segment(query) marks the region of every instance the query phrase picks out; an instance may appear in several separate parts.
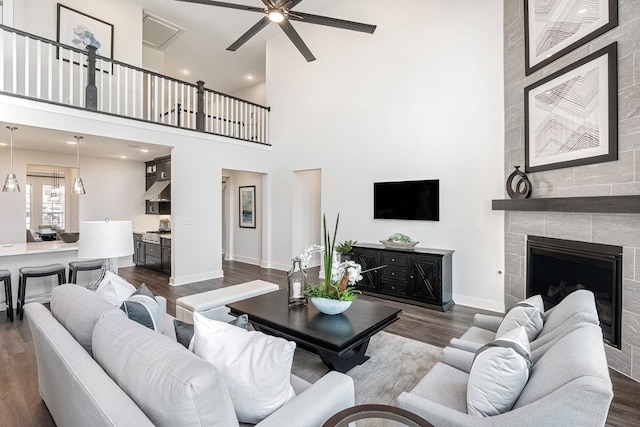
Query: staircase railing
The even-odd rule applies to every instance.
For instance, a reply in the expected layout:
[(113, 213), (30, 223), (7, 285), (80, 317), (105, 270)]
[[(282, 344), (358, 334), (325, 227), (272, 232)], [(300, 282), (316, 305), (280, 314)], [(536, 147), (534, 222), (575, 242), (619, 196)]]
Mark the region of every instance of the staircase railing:
[(8, 27), (0, 25), (0, 93), (91, 111), (219, 135), (262, 144), (269, 144), (268, 127), (270, 108), (205, 88), (202, 80), (195, 84), (179, 80), (108, 58), (97, 55), (95, 47), (89, 45), (85, 51)]

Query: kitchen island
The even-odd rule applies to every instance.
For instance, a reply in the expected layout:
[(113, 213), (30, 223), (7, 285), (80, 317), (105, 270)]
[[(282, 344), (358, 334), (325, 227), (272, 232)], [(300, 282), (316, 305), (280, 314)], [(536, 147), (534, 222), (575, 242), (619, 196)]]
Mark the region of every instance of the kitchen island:
[[(28, 266), (35, 267), (58, 263), (64, 265), (67, 270), (69, 262), (78, 260), (78, 242), (68, 243), (56, 240), (39, 242), (0, 244), (0, 268), (9, 270), (11, 274), (13, 304), (16, 308), (19, 278), (19, 268)], [(26, 290), (26, 302), (37, 301), (48, 301), (52, 288), (58, 284), (55, 275), (50, 277), (34, 278), (29, 279)], [(6, 304), (4, 292), (0, 292), (0, 310), (6, 310)]]

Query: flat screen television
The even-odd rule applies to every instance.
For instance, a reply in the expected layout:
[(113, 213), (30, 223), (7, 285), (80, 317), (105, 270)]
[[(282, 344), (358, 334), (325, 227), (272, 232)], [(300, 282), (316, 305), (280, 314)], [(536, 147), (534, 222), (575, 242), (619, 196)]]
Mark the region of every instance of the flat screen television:
[(420, 181), (384, 182), (378, 182), (374, 183), (374, 219), (390, 219), (413, 220), (439, 221), (439, 180), (422, 180)]

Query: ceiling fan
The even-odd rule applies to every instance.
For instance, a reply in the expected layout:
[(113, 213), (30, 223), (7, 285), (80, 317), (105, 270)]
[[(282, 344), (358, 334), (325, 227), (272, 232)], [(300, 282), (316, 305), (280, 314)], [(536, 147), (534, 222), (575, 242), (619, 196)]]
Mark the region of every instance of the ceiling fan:
[(376, 25), (372, 25), (310, 14), (291, 10), (303, 0), (262, 0), (265, 6), (264, 8), (209, 0), (177, 0), (181, 1), (261, 13), (266, 15), (237, 40), (226, 49), (230, 51), (235, 51), (271, 22), (277, 23), (309, 63), (316, 59), (289, 21), (297, 21), (362, 32), (371, 34), (376, 30)]

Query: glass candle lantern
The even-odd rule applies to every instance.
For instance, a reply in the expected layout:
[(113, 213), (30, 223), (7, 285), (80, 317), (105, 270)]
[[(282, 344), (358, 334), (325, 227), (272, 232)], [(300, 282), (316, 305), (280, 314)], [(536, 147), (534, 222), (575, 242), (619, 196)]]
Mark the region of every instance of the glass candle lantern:
[(303, 294), (307, 287), (307, 281), (306, 274), (301, 265), (301, 261), (300, 257), (294, 257), (292, 267), (287, 274), (288, 280), (288, 304), (290, 308), (297, 305), (307, 305), (307, 297)]

